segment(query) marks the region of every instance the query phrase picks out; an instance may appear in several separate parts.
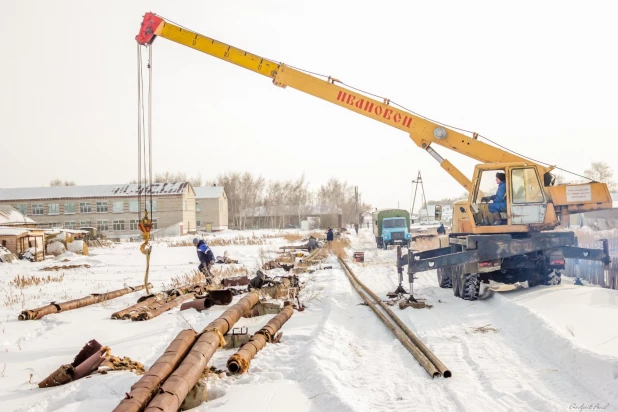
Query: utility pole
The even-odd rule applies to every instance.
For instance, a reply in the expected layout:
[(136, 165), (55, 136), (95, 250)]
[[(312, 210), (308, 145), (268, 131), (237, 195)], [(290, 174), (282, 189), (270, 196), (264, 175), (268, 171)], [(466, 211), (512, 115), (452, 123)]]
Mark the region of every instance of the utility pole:
[(355, 212), (357, 223), (358, 225), (360, 222), (360, 220), (358, 210), (359, 195), (358, 190), (358, 186), (355, 186)]
[[(421, 185), (422, 195), (422, 201), (424, 205), (425, 208), (427, 208), (427, 203), (425, 195), (423, 181), (422, 179), (420, 170), (419, 169), (418, 174), (416, 179), (411, 182), (416, 184), (410, 214), (412, 215), (413, 213), (415, 202), (419, 184)], [(421, 217), (421, 216), (419, 211), (419, 222)], [(422, 205), (421, 208), (423, 207)]]

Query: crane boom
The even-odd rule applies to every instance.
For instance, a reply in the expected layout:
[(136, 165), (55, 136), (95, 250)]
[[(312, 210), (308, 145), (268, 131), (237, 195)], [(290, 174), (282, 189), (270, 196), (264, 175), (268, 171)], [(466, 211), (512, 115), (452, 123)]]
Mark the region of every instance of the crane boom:
[(471, 181), (451, 163), (438, 154), (430, 145), (437, 144), (484, 163), (524, 163), (537, 166), (548, 172), (554, 168), (536, 165), (535, 163), (494, 146), (490, 145), (471, 137), (390, 105), (388, 99), (380, 101), (341, 85), (337, 79), (330, 77), (325, 80), (281, 63), (278, 63), (186, 29), (152, 13), (146, 13), (139, 33), (135, 38), (140, 45), (149, 45), (159, 36), (218, 58), (272, 79), (274, 85), (281, 87), (290, 87), (340, 106), (408, 133), (413, 142), (431, 154), (451, 176), (469, 191), (473, 188)]

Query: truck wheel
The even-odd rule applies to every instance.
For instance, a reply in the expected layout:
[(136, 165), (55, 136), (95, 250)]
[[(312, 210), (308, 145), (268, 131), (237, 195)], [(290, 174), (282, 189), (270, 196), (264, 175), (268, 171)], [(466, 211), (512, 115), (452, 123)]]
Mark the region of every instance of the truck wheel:
[(460, 297), (460, 286), (461, 276), (458, 275), (454, 273), (454, 274), (451, 278), (451, 282), (453, 291), (453, 295), (456, 297)]
[(472, 301), (477, 299), (479, 294), (480, 285), (480, 281), (479, 276), (476, 272), (471, 274), (466, 274), (462, 275), (463, 279), (463, 289), (462, 293), (460, 297), (465, 300), (469, 300)]
[(452, 273), (448, 268), (439, 268), (438, 270), (437, 268), (437, 273), (438, 283), (440, 288), (453, 288)]
[(549, 270), (548, 270), (546, 275), (541, 279), (542, 284), (551, 286), (556, 285), (560, 285), (561, 283), (561, 273), (559, 270), (551, 269)]

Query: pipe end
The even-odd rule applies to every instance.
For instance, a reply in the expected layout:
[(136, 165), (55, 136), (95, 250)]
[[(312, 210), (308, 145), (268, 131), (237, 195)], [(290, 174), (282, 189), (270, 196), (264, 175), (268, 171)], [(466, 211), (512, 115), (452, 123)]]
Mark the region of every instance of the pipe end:
[(450, 370), (445, 370), (443, 373), (443, 377), (446, 378), (450, 378), (452, 375)]

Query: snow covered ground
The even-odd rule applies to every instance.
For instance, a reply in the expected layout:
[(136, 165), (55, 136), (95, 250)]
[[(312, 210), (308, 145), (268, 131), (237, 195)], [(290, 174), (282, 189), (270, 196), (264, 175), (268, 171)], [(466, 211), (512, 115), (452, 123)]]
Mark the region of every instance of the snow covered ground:
[[(453, 378), (431, 380), (420, 366), (360, 300), (333, 256), (326, 261), (334, 268), (301, 277), (307, 283), (301, 299), (308, 309), (295, 313), (284, 326), (281, 344), (269, 345), (256, 356), (247, 375), (209, 379), (209, 401), (194, 410), (237, 411), (252, 407), (266, 411), (563, 411), (595, 404), (607, 411), (618, 410), (618, 292), (593, 287), (568, 285), (533, 288), (498, 294), (488, 301), (468, 302), (455, 298), (450, 290), (438, 289), (434, 271), (418, 275), (414, 296), (427, 299), (433, 308), (394, 310), (452, 371)], [(91, 256), (34, 263), (0, 264), (0, 411), (111, 411), (139, 377), (127, 371), (92, 376), (57, 388), (39, 389), (37, 383), (62, 364), (70, 362), (80, 348), (92, 337), (111, 348), (114, 355), (130, 357), (150, 367), (180, 330), (192, 327), (199, 331), (225, 309), (218, 305), (203, 313), (173, 310), (147, 322), (110, 320), (110, 314), (136, 302), (138, 292), (101, 304), (45, 317), (38, 321), (16, 321), (22, 309), (142, 283), (145, 261), (136, 244), (122, 244), (110, 249), (91, 249)], [(358, 236), (350, 235), (354, 251), (365, 251), (365, 262), (350, 265), (362, 281), (381, 296), (396, 288), (395, 250), (377, 250), (370, 231), (363, 229)], [(150, 279), (158, 290), (171, 283), (171, 279), (197, 267), (194, 247), (169, 247), (161, 241), (153, 249)], [(227, 252), (253, 272), (257, 269), (261, 253), (289, 243), (281, 238), (267, 238), (264, 245), (212, 247), (217, 256)], [(44, 266), (87, 263), (92, 267), (66, 270), (62, 282), (18, 289), (8, 284), (17, 275), (56, 275), (38, 270)], [(236, 326), (247, 326), (252, 333), (268, 321), (267, 316), (240, 320)], [(211, 364), (222, 370), (233, 350), (217, 351)], [(497, 331), (478, 334), (474, 328), (489, 325)], [(244, 236), (273, 234), (268, 231), (240, 232)], [(230, 231), (217, 237), (235, 237), (240, 233)]]

